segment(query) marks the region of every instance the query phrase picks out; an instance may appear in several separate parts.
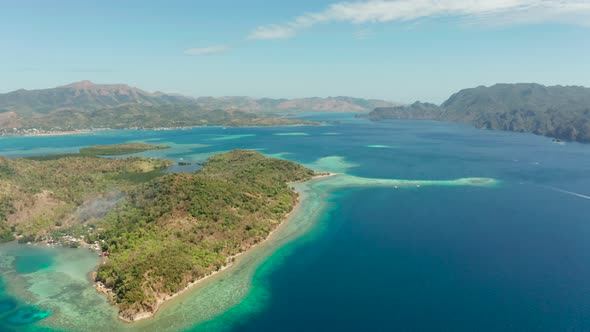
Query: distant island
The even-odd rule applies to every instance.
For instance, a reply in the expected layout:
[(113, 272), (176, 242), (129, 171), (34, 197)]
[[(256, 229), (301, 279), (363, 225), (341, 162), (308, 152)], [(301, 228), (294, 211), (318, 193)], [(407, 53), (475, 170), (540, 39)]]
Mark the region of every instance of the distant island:
[(97, 145), (84, 148), (80, 148), (80, 154), (85, 155), (122, 155), (133, 154), (146, 151), (153, 150), (157, 150), (168, 149), (168, 146), (156, 145), (149, 144), (143, 143), (123, 143), (125, 144), (105, 145)]
[(418, 102), (410, 105), (393, 107), (377, 108), (369, 113), (358, 116), (377, 121), (391, 119), (407, 119), (434, 120), (456, 122), (471, 124), (479, 128), (526, 132), (552, 137), (559, 140), (576, 141), (586, 143), (590, 142), (590, 88), (575, 86), (545, 86), (537, 84), (497, 84), (490, 87), (481, 86), (476, 88), (462, 90), (454, 94), (440, 106), (434, 104)]
[(192, 174), (165, 174), (160, 171), (173, 164), (167, 161), (134, 157), (119, 159), (98, 158), (94, 155), (106, 152), (129, 152), (124, 150), (138, 146), (96, 146), (83, 153), (45, 160), (0, 158), (0, 241), (10, 241), (16, 238), (21, 243), (42, 242), (48, 245), (84, 246), (96, 251), (103, 257), (95, 277), (97, 290), (107, 294), (118, 307), (121, 320), (133, 321), (151, 316), (157, 311), (161, 303), (203, 278), (230, 265), (232, 258), (267, 238), (272, 230), (284, 221), (298, 203), (298, 194), (290, 188), (289, 183), (311, 179), (315, 175), (313, 171), (290, 161), (267, 158), (255, 151), (237, 150), (211, 157), (200, 172)]
[(0, 135), (39, 135), (71, 133), (101, 128), (118, 129), (135, 129), (176, 128), (202, 126), (265, 126), (311, 124), (318, 124), (310, 121), (288, 119), (278, 114), (287, 112), (310, 111), (335, 112), (350, 112), (369, 111), (377, 107), (392, 106), (396, 104), (380, 100), (345, 97), (282, 99), (238, 97), (205, 97), (195, 98), (159, 92), (152, 93), (122, 84), (96, 84), (89, 81), (83, 81), (55, 88), (35, 90), (18, 90), (0, 95)]
[(145, 144), (147, 143), (123, 143), (125, 144), (105, 145), (100, 145), (92, 146), (80, 149), (80, 152), (76, 153), (60, 154), (52, 154), (37, 156), (24, 157), (30, 160), (43, 161), (60, 159), (68, 157), (88, 157), (109, 156), (133, 154), (151, 150), (155, 150), (168, 149), (168, 146)]
[(343, 96), (320, 98), (322, 97), (315, 97), (290, 99), (257, 98), (238, 96), (232, 97), (222, 97), (218, 98), (210, 97), (201, 97), (196, 99), (197, 104), (206, 109), (236, 110), (267, 113), (270, 112), (299, 112), (303, 111), (312, 112), (360, 112), (369, 111), (379, 107), (385, 107), (398, 105), (400, 104), (378, 99), (366, 99)]

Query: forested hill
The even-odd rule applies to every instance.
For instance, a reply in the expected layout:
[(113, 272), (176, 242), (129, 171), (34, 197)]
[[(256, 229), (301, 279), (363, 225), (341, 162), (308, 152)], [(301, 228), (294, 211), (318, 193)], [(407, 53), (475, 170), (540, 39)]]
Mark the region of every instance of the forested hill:
[(312, 171), (292, 162), (267, 158), (256, 152), (243, 150), (237, 150), (210, 158), (203, 170), (195, 174), (176, 174), (163, 176), (139, 187), (130, 193), (124, 202), (98, 225), (106, 230), (100, 236), (110, 254), (109, 263), (99, 266), (98, 279), (113, 291), (122, 318), (132, 320), (139, 315), (157, 311), (158, 300), (181, 290), (189, 283), (219, 269), (228, 263), (228, 258), (244, 251), (267, 237), (272, 230), (280, 224), (296, 204), (297, 194), (289, 188), (288, 183), (309, 179), (313, 175)]
[(378, 108), (367, 114), (358, 115), (362, 117), (377, 121), (393, 119), (400, 120), (410, 119), (419, 120), (426, 120), (441, 119), (441, 109), (438, 105), (430, 103), (424, 103), (417, 101), (410, 105), (404, 105), (393, 107)]
[(549, 87), (537, 84), (497, 84), (490, 87), (481, 86), (476, 88), (462, 90), (454, 94), (440, 106), (432, 104), (417, 103), (407, 106), (378, 108), (363, 117), (374, 120), (397, 119), (426, 119), (467, 123), (472, 124), (479, 128), (527, 132), (571, 141), (590, 142), (590, 88), (575, 86), (553, 86)]
[[(104, 215), (105, 211), (114, 206), (121, 197), (122, 193), (142, 182), (161, 176), (161, 171), (172, 164), (167, 161), (132, 157), (123, 159), (99, 158), (90, 153), (81, 153), (77, 154), (52, 155), (23, 159), (0, 158), (0, 242), (14, 240), (15, 236), (24, 242), (45, 239), (57, 238), (60, 231), (77, 233), (82, 224)], [(146, 145), (143, 150), (153, 148)]]
[(93, 146), (75, 154), (19, 159), (0, 158), (0, 241), (11, 241), (16, 237), (21, 242), (43, 241), (49, 244), (58, 243), (74, 246), (83, 245), (108, 253), (110, 257), (98, 269), (97, 280), (111, 290), (112, 298), (119, 307), (121, 317), (131, 321), (141, 315), (150, 314), (156, 311), (161, 300), (185, 288), (188, 284), (221, 268), (230, 262), (229, 258), (246, 250), (264, 239), (283, 221), (297, 203), (298, 196), (288, 183), (310, 179), (314, 172), (300, 165), (289, 161), (268, 158), (254, 151), (237, 150), (211, 157), (200, 172), (192, 174), (165, 174), (160, 172), (172, 162), (134, 157), (120, 159), (100, 158), (96, 154), (133, 152), (166, 147), (131, 144), (114, 146)]

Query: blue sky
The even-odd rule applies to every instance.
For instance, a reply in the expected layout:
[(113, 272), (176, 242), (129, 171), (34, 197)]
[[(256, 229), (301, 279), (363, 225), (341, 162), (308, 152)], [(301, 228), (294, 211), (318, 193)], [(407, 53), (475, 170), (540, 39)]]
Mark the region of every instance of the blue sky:
[(590, 0), (364, 0), (344, 2), (320, 0), (276, 1), (249, 0), (183, 1), (54, 1), (0, 0), (0, 74), (0, 91), (53, 87), (87, 79), (99, 83), (125, 83), (151, 91), (175, 92), (195, 96), (247, 95), (257, 97), (300, 97), (346, 95), (409, 102), (416, 100), (440, 102), (461, 88), (505, 82), (536, 82), (544, 84), (581, 85), (590, 86)]

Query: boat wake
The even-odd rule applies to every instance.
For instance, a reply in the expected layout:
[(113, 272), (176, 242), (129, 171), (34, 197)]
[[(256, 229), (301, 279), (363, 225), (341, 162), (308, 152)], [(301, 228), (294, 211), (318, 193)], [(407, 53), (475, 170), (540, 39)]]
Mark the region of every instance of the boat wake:
[(549, 187), (546, 187), (555, 191), (574, 196), (590, 200), (590, 196), (584, 195), (582, 194), (569, 191), (554, 187), (547, 186)]

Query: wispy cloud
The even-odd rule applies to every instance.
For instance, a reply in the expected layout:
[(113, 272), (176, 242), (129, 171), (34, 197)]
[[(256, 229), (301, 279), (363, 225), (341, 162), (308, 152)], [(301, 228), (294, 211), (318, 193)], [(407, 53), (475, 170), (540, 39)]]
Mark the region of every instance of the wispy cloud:
[(334, 22), (347, 22), (355, 24), (369, 23), (404, 22), (433, 17), (458, 17), (467, 21), (489, 24), (519, 24), (560, 23), (590, 26), (590, 1), (586, 0), (398, 0), (394, 1), (380, 0), (368, 0), (353, 2), (343, 2), (332, 4), (323, 11), (301, 15), (286, 23), (259, 26), (251, 32), (248, 38), (255, 40), (268, 40), (290, 38), (302, 30), (307, 29), (319, 24)]
[(201, 56), (214, 54), (218, 53), (222, 53), (228, 51), (231, 47), (227, 45), (215, 45), (213, 46), (204, 47), (198, 48), (194, 48), (188, 49), (184, 51), (184, 54), (194, 56)]

